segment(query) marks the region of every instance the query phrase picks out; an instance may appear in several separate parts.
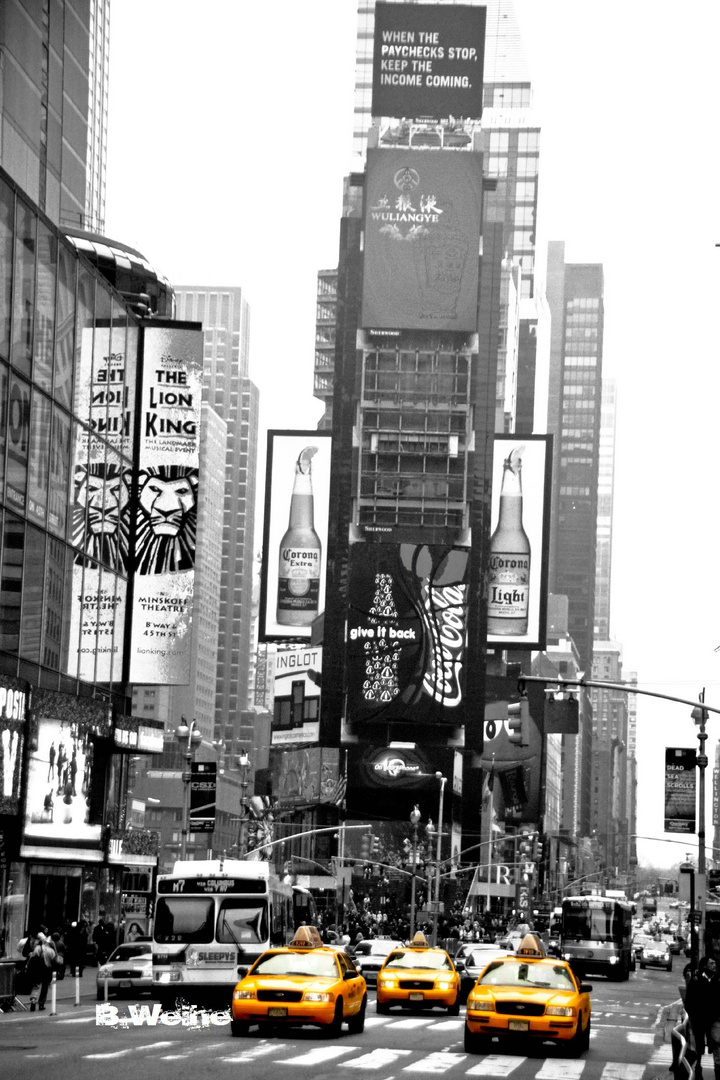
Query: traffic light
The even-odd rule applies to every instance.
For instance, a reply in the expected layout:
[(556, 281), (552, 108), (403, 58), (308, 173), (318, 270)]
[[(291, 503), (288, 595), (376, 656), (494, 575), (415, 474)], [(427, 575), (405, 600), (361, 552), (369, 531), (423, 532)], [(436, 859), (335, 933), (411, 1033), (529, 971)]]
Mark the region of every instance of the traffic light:
[(508, 713), (507, 728), (509, 741), (514, 745), (523, 746), (529, 746), (529, 706), (527, 696), (522, 696), (519, 702), (508, 704)]
[(371, 834), (370, 855), (373, 856), (377, 856), (378, 854), (380, 838), (376, 834)]
[(533, 860), (533, 839), (532, 834), (524, 833), (520, 838), (518, 848), (518, 862), (529, 862)]
[(533, 859), (537, 865), (538, 864), (542, 863), (543, 853), (543, 846), (542, 839), (538, 833), (535, 837), (533, 849)]
[(373, 837), (372, 833), (363, 833), (361, 840), (361, 858), (364, 860), (368, 860), (370, 856)]

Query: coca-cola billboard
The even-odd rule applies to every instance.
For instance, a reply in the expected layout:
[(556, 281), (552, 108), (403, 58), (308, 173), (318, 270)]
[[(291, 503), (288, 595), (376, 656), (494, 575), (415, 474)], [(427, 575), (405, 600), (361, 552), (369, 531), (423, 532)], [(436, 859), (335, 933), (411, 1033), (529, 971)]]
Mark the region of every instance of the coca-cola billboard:
[(464, 721), (464, 674), (467, 628), (469, 550), (460, 547), (404, 543), (400, 544), (355, 544), (351, 553), (347, 651), (348, 719), (353, 720), (406, 720), (414, 724), (443, 722), (461, 725)]

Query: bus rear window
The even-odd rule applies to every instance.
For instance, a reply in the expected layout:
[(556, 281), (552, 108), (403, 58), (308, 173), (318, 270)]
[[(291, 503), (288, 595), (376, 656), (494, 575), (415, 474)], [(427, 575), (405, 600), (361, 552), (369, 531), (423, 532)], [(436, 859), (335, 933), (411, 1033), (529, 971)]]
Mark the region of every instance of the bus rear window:
[(166, 944), (177, 943), (210, 943), (213, 939), (213, 913), (214, 903), (211, 898), (186, 896), (158, 897), (156, 910), (154, 940), (158, 943)]

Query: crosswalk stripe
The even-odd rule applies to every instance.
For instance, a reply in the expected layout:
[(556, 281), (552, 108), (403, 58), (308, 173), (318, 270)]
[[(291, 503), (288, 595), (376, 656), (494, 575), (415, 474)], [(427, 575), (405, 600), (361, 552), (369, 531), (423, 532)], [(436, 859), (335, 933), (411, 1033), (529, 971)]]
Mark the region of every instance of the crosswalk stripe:
[(581, 1076), (586, 1064), (584, 1060), (578, 1060), (568, 1061), (547, 1059), (536, 1075), (536, 1080), (576, 1080)]
[(461, 1029), (464, 1025), (465, 1021), (461, 1019), (459, 1020), (454, 1019), (450, 1020), (440, 1021), (432, 1025), (432, 1031), (449, 1031)]
[(408, 1018), (396, 1021), (393, 1025), (394, 1030), (408, 1030), (416, 1028), (430, 1026), (432, 1023), (432, 1019), (427, 1017), (416, 1017), (414, 1018)]
[(459, 1053), (445, 1052), (435, 1052), (407, 1066), (402, 1070), (406, 1072), (443, 1073), (453, 1066), (461, 1063), (466, 1060), (467, 1055)]
[(277, 1062), (285, 1064), (311, 1066), (323, 1064), (339, 1057), (357, 1050), (357, 1046), (332, 1046), (334, 1047), (317, 1048), (303, 1054)]
[(670, 1044), (661, 1044), (654, 1052), (650, 1058), (648, 1064), (649, 1066), (662, 1065), (669, 1065), (672, 1061), (672, 1048)]
[(629, 1042), (644, 1045), (652, 1045), (655, 1040), (654, 1032), (626, 1031), (626, 1037)]
[(645, 1069), (645, 1065), (610, 1062), (606, 1064), (601, 1075), (602, 1080), (642, 1080)]
[(222, 1057), (218, 1059), (221, 1063), (250, 1063), (258, 1058), (271, 1053), (287, 1050), (287, 1046), (283, 1043), (262, 1043), (255, 1046), (253, 1046), (237, 1054)]
[(467, 1075), (476, 1076), (499, 1077), (507, 1077), (517, 1068), (528, 1059), (524, 1057), (520, 1057), (493, 1055), (488, 1055), (477, 1065), (467, 1070)]
[(388, 1065), (392, 1065), (402, 1057), (412, 1054), (411, 1050), (388, 1048), (383, 1048), (374, 1050), (350, 1061), (339, 1062), (337, 1067), (360, 1068), (358, 1069), (371, 1070), (378, 1069)]
[(56, 1024), (60, 1025), (65, 1024), (92, 1023), (95, 1019), (95, 1015), (84, 1017), (75, 1017), (57, 1020)]

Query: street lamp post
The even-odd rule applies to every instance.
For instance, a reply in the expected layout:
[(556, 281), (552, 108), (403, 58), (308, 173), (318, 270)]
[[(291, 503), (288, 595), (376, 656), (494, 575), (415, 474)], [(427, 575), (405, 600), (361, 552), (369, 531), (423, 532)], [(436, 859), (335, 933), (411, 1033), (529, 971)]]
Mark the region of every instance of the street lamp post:
[(250, 759), (245, 750), (243, 750), (238, 760), (238, 763), (241, 770), (241, 817), (240, 822), (239, 851), (240, 858), (243, 859), (247, 853), (247, 831), (248, 815), (247, 800), (248, 772), (251, 764)]
[[(708, 737), (705, 726), (708, 716), (707, 711), (701, 707), (695, 707), (692, 712), (692, 718), (699, 729), (698, 734), (699, 749), (696, 759), (698, 770), (698, 838), (697, 897), (700, 923), (699, 946), (700, 955), (705, 955), (704, 943), (706, 912), (706, 861), (705, 828), (705, 773), (708, 763), (708, 758), (705, 752), (705, 743)], [(704, 703), (705, 693), (704, 688), (700, 696), (700, 701)]]
[(435, 891), (433, 910), (433, 927), (432, 942), (433, 946), (437, 946), (438, 925), (440, 896), (440, 873), (443, 820), (444, 791), (447, 778), (438, 771), (435, 775), (440, 780), (440, 789), (438, 823), (436, 858)]
[(411, 826), (412, 841), (411, 852), (412, 862), (410, 920), (410, 938), (412, 938), (415, 932), (416, 902), (416, 888), (417, 854), (418, 826), (421, 819), (421, 815), (418, 804), (416, 804), (410, 814), (409, 818)]
[(175, 730), (175, 735), (181, 745), (186, 742), (185, 759), (185, 767), (182, 773), (183, 787), (183, 814), (181, 838), (181, 860), (185, 861), (187, 850), (187, 839), (189, 831), (190, 799), (190, 788), (192, 777), (192, 764), (195, 750), (202, 740), (202, 736), (195, 719), (191, 720), (190, 725), (187, 724), (185, 717), (181, 715), (181, 723)]

